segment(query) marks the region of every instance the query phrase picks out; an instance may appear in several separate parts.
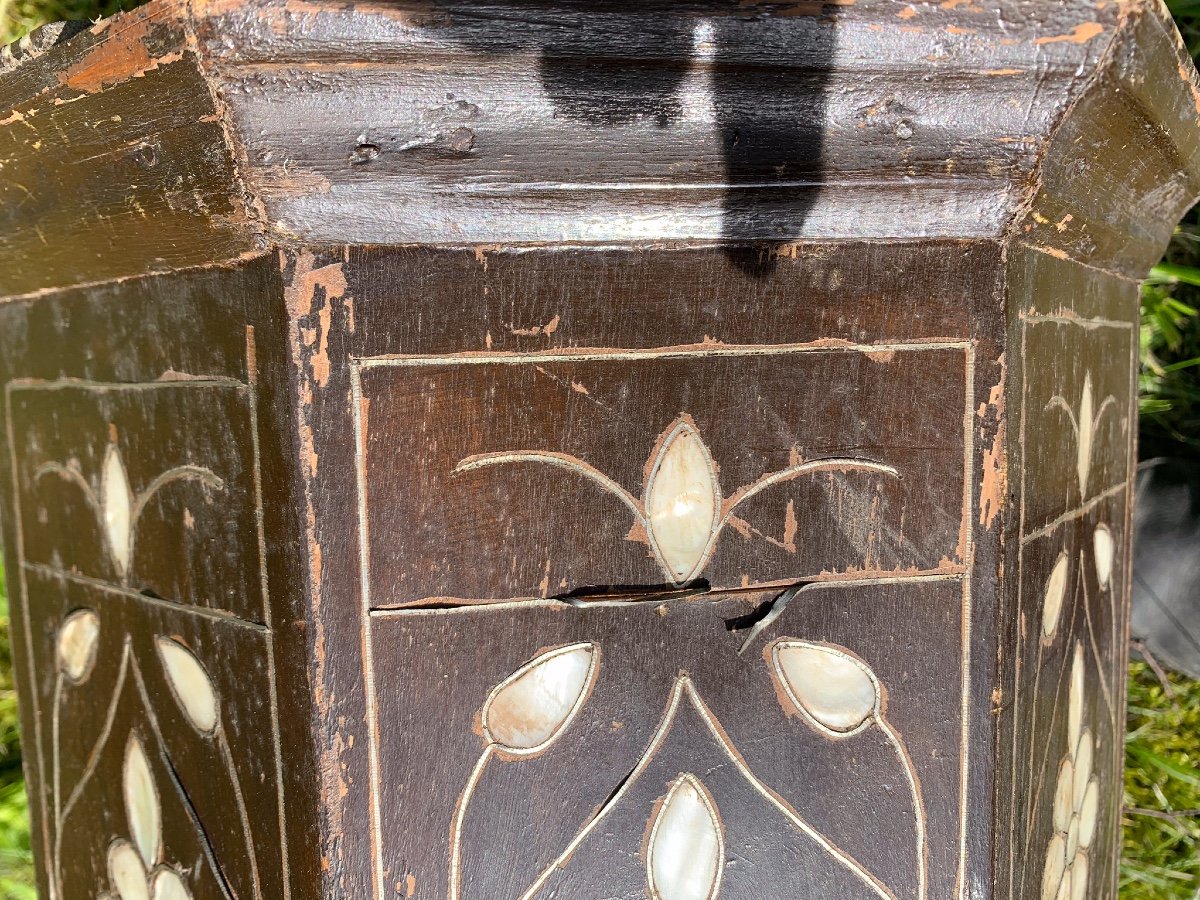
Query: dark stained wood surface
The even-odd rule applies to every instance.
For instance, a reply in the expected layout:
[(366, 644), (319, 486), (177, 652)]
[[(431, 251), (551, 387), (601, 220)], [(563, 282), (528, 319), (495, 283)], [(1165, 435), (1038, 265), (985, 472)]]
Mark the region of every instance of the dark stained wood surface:
[[(1197, 78), (1159, 9), (1147, 3), (605, 3), (160, 2), (5, 65), (0, 91), (0, 339), (6, 548), (43, 893), (65, 900), (177, 879), (196, 900), (688, 897), (661, 864), (680, 835), (705, 900), (787, 895), (922, 900), (1115, 895), (1139, 277), (1197, 193)], [(558, 692), (524, 692), (540, 676)]]
[(0, 294), (15, 295), (204, 264), (254, 251), (251, 230), (214, 96), (201, 71), (178, 6), (166, 1), (99, 24), (43, 55), (24, 61), (0, 81), (0, 161)]

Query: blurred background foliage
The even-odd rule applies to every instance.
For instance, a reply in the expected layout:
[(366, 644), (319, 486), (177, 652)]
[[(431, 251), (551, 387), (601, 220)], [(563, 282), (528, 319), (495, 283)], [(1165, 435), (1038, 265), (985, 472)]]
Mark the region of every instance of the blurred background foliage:
[[(1121, 900), (1200, 900), (1200, 683), (1135, 661), (1130, 668), (1124, 847), (1121, 869)], [(1200, 444), (1200, 212), (1193, 210), (1182, 222), (1161, 264), (1155, 268), (1142, 289), (1141, 457), (1178, 456), (1196, 458)], [(34, 900), (26, 798), (21, 774), (16, 702), (11, 677), (7, 601), (0, 592), (0, 900)], [(96, 19), (136, 5), (136, 0), (0, 0), (0, 46), (18, 38), (46, 21)], [(1200, 58), (1200, 0), (1166, 0), (1194, 57)]]

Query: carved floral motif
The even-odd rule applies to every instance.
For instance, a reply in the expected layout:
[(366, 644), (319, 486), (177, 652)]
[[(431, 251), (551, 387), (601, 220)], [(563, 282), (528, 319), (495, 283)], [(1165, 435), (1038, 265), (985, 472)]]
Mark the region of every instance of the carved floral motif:
[(859, 458), (824, 458), (799, 463), (762, 477), (728, 497), (723, 497), (714, 460), (691, 416), (681, 415), (661, 434), (648, 462), (648, 474), (641, 499), (589, 464), (568, 454), (537, 451), (519, 451), (481, 454), (461, 460), (455, 468), (456, 473), (515, 463), (537, 463), (564, 468), (588, 479), (625, 503), (646, 533), (653, 556), (673, 584), (684, 584), (698, 578), (711, 556), (720, 535), (738, 505), (771, 486), (819, 471), (871, 471), (898, 478), (897, 469), (881, 463)]
[(1086, 896), (1089, 873), (1090, 849), (1096, 833), (1099, 809), (1099, 777), (1094, 772), (1094, 760), (1099, 750), (1099, 743), (1089, 727), (1084, 727), (1085, 681), (1082, 643), (1076, 641), (1070, 681), (1068, 712), (1068, 746), (1059, 769), (1053, 803), (1053, 834), (1047, 849), (1041, 896), (1043, 900), (1077, 900)]
[[(545, 751), (569, 729), (600, 675), (600, 648), (587, 641), (544, 651), (497, 684), (484, 701), (480, 717), (485, 745), (457, 804), (449, 857), (449, 899), (463, 897), (461, 862), (464, 822), (477, 787), (493, 760), (508, 764)], [(885, 690), (869, 666), (844, 648), (781, 637), (766, 650), (785, 714), (800, 714), (817, 731), (830, 740), (846, 740), (874, 726), (887, 738), (904, 770), (911, 790), (916, 828), (915, 866), (920, 900), (926, 898), (927, 856), (924, 809), (919, 782), (903, 740), (886, 720)], [(717, 900), (725, 864), (725, 835), (717, 806), (697, 774), (682, 772), (647, 816), (646, 870), (648, 896), (653, 900)], [(680, 704), (689, 701), (740, 775), (799, 831), (811, 839), (881, 900), (895, 900), (895, 891), (789, 807), (751, 771), (686, 674), (678, 676), (660, 726), (633, 771), (549, 867), (520, 896), (520, 900), (536, 899), (554, 872), (567, 865), (579, 846), (622, 800), (649, 765), (675, 725)]]
[(192, 465), (176, 466), (159, 474), (141, 492), (134, 492), (130, 484), (125, 464), (117, 444), (111, 441), (106, 449), (101, 471), (99, 491), (94, 490), (91, 483), (74, 464), (48, 463), (39, 466), (34, 473), (35, 481), (47, 476), (55, 476), (76, 485), (97, 515), (107, 546), (109, 557), (121, 584), (128, 584), (134, 557), (138, 522), (148, 503), (162, 488), (179, 481), (197, 481), (214, 491), (224, 488), (224, 481), (208, 468)]

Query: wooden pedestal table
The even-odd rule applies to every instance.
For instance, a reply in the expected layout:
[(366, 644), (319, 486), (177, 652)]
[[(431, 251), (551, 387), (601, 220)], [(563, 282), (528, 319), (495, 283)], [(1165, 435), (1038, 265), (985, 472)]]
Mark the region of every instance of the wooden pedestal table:
[(51, 900), (393, 900), (582, 900), (1115, 898), (1140, 279), (1200, 189), (1197, 76), (1162, 8), (1146, 2), (571, 3), (157, 1), (56, 42), (52, 32), (9, 54), (0, 83), (0, 311), (5, 543), (41, 892)]

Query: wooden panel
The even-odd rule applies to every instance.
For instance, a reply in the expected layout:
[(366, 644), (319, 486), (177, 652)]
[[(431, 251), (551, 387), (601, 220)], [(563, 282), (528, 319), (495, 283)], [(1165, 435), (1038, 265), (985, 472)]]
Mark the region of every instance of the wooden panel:
[(260, 9), (230, 2), (199, 6), (198, 32), (248, 156), (246, 176), (280, 233), (318, 243), (542, 243), (551, 241), (860, 239), (999, 236), (1022, 204), (1040, 146), (1117, 33), (1118, 8), (1065, 4), (1010, 8), (1002, 18), (962, 6), (920, 2), (898, 7), (889, 0), (834, 4), (622, 3), (557, 6), (540, 2), (402, 3), (368, 7), (279, 0)]
[[(1012, 778), (1005, 793), (1011, 805), (1011, 853), (1006, 860), (1012, 898), (1056, 895), (1042, 893), (1043, 880), (1072, 882), (1080, 896), (1110, 897), (1116, 894), (1114, 881), (1120, 840), (1128, 583), (1127, 490), (1121, 490), (1041, 534), (1022, 542), (1019, 617), (1020, 630), (1014, 652), (1017, 686), (1012, 707)], [(1086, 796), (1093, 781), (1096, 785), (1094, 802)], [(1064, 771), (1076, 780), (1065, 790)]]
[[(964, 421), (968, 357), (965, 346), (928, 349), (913, 344), (828, 350), (821, 345), (583, 354), (366, 360), (361, 378), (371, 599), (377, 607), (432, 600), (547, 596), (620, 585), (679, 584), (701, 579), (726, 588), (843, 575), (863, 577), (963, 570)], [(687, 511), (660, 509), (674, 466), (688, 464), (692, 452)], [(895, 416), (916, 383), (938, 399)], [(700, 531), (677, 546), (676, 530), (694, 522)]]
[(257, 535), (251, 401), (248, 386), (235, 381), (175, 381), (129, 384), (73, 381), (10, 383), (11, 433), (20, 436), (16, 448), (24, 564), (126, 587), (131, 590), (228, 613), (253, 622), (267, 622), (259, 580), (261, 565)]
[[(478, 608), (479, 599), (554, 593), (582, 567), (604, 559), (636, 593), (668, 580), (646, 545), (626, 541), (636, 516), (592, 481), (557, 468), (494, 468), (490, 476), (527, 478), (532, 512), (514, 507), (512, 481), (478, 480), (477, 497), (454, 485), (453, 466), (478, 443), (506, 436), (538, 450), (551, 437), (640, 499), (648, 460), (662, 434), (695, 400), (695, 428), (713, 457), (723, 495), (791, 464), (792, 454), (881, 452), (914, 468), (898, 481), (878, 541), (892, 568), (852, 572), (845, 534), (871, 521), (872, 510), (835, 504), (824, 491), (866, 473), (822, 474), (810, 485), (781, 481), (749, 500), (764, 503), (754, 526), (783, 543), (789, 498), (797, 519), (796, 554), (726, 526), (719, 541), (734, 592), (730, 613), (709, 617), (707, 639), (699, 630), (642, 646), (640, 620), (614, 622), (609, 639), (634, 657), (695, 651), (689, 669), (696, 678), (723, 678), (741, 662), (700, 656), (714, 633), (740, 646), (774, 594), (741, 587), (742, 570), (772, 584), (798, 574), (800, 553), (812, 574), (840, 570), (854, 585), (813, 588), (785, 608), (804, 610), (820, 591), (872, 591), (904, 593), (858, 632), (839, 630), (828, 638), (871, 660), (898, 635), (909, 654), (921, 651), (927, 619), (906, 630), (923, 590), (900, 591), (912, 561), (927, 554), (935, 574), (918, 576), (947, 625), (929, 643), (971, 658), (971, 691), (961, 682), (940, 710), (930, 761), (947, 760), (938, 844), (941, 897), (990, 869), (990, 834), (972, 823), (990, 820), (992, 777), (988, 698), (994, 664), (992, 581), (981, 576), (983, 603), (974, 608), (960, 580), (978, 541), (990, 566), (1005, 519), (994, 516), (982, 540), (963, 525), (974, 522), (983, 461), (973, 448), (994, 440), (1000, 333), (996, 245), (859, 244), (793, 247), (764, 277), (754, 277), (720, 248), (620, 250), (542, 249), (335, 248), (287, 255), (284, 268), (299, 378), (292, 400), (303, 468), (296, 498), (310, 562), (302, 598), (311, 617), (312, 677), (319, 742), (327, 894), (358, 897), (412, 891), (444, 898), (447, 844), (417, 865), (415, 850), (387, 850), (388, 842), (415, 840), (410, 818), (426, 821), (422, 808), (387, 792), (446, 754), (442, 725), (411, 726), (383, 706), (406, 713), (424, 682), (439, 686), (439, 716), (463, 723), (476, 747), (451, 786), (436, 789), (447, 815), (481, 749), (468, 724), (492, 685), (528, 661), (575, 612), (564, 602), (523, 626), (520, 655), (502, 650), (526, 606)], [(370, 613), (402, 583), (430, 584), (434, 578), (485, 587), (484, 593), (436, 601), (481, 616), (475, 654), (456, 669), (485, 668), (469, 697), (444, 693), (456, 668), (420, 668), (422, 654), (443, 654), (440, 630), (385, 643), (374, 638), (396, 617), (434, 615), (411, 606)], [(578, 558), (551, 582), (536, 552), (561, 546)], [(629, 714), (656, 724), (668, 700), (632, 695)], [(930, 387), (937, 400), (894, 414), (899, 394)], [(901, 838), (876, 858), (894, 859), (891, 880), (905, 887)], [(519, 877), (499, 885), (471, 876), (494, 896), (520, 897)], [(540, 852), (557, 854), (580, 826), (562, 825)], [(587, 707), (578, 720), (590, 730), (617, 721)], [(959, 785), (969, 782), (976, 797), (964, 826)], [(960, 764), (965, 719), (970, 719), (971, 768)], [(783, 833), (776, 844), (794, 857), (804, 844)], [(830, 880), (853, 895), (861, 889), (834, 872)], [(480, 508), (499, 528), (472, 527)], [(584, 612), (616, 616), (611, 607), (589, 602)], [(622, 850), (592, 852), (626, 864)], [(401, 743), (400, 728), (429, 744)], [(588, 764), (610, 766), (602, 747)], [(887, 545), (901, 528), (909, 543)], [(603, 788), (602, 802), (628, 768)], [(735, 786), (729, 796), (758, 802)], [(448, 834), (438, 819), (426, 831)], [(524, 584), (514, 593), (513, 566)]]
[(999, 782), (1007, 788), (997, 793), (997, 895), (1017, 900), (1038, 896), (1114, 897), (1117, 887), (1130, 572), (1130, 484), (1135, 463), (1137, 344), (1137, 288), (1128, 280), (1030, 249), (1017, 249), (1012, 258), (1014, 327), (1021, 353), (1014, 368), (1014, 401), (1019, 401), (1018, 439), (1010, 448), (1023, 473), (1019, 499), (1019, 535), (1006, 558), (1020, 573), (1008, 586), (1001, 634), (998, 752)]
[[(960, 860), (962, 703), (961, 582), (924, 579), (904, 583), (827, 586), (797, 598), (763, 636), (739, 655), (746, 632), (729, 629), (765, 595), (579, 608), (537, 603), (484, 610), (378, 612), (373, 617), (379, 756), (379, 808), (384, 882), (423, 898), (525, 897), (641, 897), (646, 892), (650, 831), (669, 788), (683, 772), (694, 775), (708, 793), (723, 839), (721, 897), (810, 896), (918, 898), (924, 871), (929, 898), (951, 896)], [(838, 733), (800, 711), (811, 682), (790, 694), (773, 663), (780, 641), (809, 642), (853, 656), (870, 670), (869, 714)], [(492, 692), (514, 673), (557, 649), (582, 647), (591, 657), (592, 671), (567, 698), (581, 697), (582, 708), (564, 723), (537, 703), (509, 702)], [(526, 723), (559, 724), (542, 746), (527, 750), (509, 726), (523, 713)]]
[(1130, 373), (1137, 334), (1132, 324), (1094, 325), (1087, 327), (1068, 321), (1031, 319), (1026, 327), (1025, 356), (1032, 363), (1025, 368), (1024, 475), (1024, 528), (1027, 534), (1043, 527), (1095, 497), (1123, 487), (1129, 475), (1130, 435), (1135, 413)]
[[(110, 861), (123, 856), (130, 864), (132, 881), (172, 877), (156, 873), (165, 869), (176, 873), (197, 900), (281, 896), (282, 867), (276, 759), (272, 730), (261, 725), (273, 715), (264, 628), (206, 615), (128, 592), (38, 570), (27, 573), (33, 633), (33, 664), (41, 675), (33, 697), (46, 736), (43, 767), (54, 776), (31, 786), (47, 809), (49, 846), (43, 860), (62, 900), (82, 900), (116, 890)], [(141, 750), (149, 774), (141, 776), (130, 756)], [(181, 655), (201, 667), (191, 679), (178, 661)]]
[(12, 295), (236, 258), (255, 249), (214, 98), (190, 48), (179, 5), (164, 1), (97, 25), (40, 57), (23, 61), (0, 82), (0, 155), (5, 175), (0, 181), (0, 294)]

